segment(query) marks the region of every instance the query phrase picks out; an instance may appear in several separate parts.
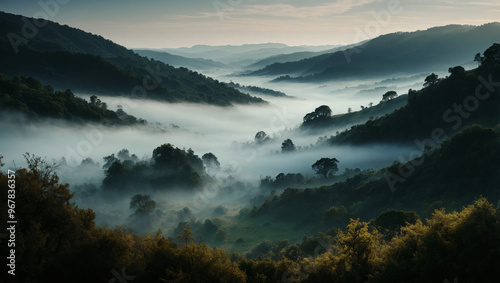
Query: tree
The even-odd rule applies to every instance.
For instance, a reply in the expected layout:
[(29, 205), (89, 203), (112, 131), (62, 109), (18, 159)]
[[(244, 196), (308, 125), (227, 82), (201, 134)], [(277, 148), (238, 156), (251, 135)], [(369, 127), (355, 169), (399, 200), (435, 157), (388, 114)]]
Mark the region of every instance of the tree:
[(205, 172), (204, 164), (203, 163), (202, 159), (200, 159), (198, 155), (197, 156), (191, 148), (189, 148), (186, 153), (187, 160), (190, 165), (200, 174), (204, 174)]
[(478, 65), (479, 67), (482, 63), (484, 58), (482, 57), (480, 53), (477, 53), (474, 58), (474, 60)]
[(176, 148), (170, 144), (164, 144), (154, 149), (152, 157), (154, 161), (156, 168), (178, 168), (184, 166), (188, 161), (185, 152), (180, 149)]
[(213, 153), (210, 152), (205, 154), (202, 157), (203, 162), (207, 168), (211, 168), (216, 169), (220, 168), (220, 164), (217, 158)]
[(359, 221), (359, 219), (353, 220), (352, 218), (351, 221), (347, 226), (345, 231), (340, 231), (337, 236), (337, 240), (340, 248), (340, 253), (337, 271), (338, 277), (344, 279), (344, 282), (367, 282), (370, 275), (373, 272), (374, 266), (377, 261), (378, 256), (377, 246), (381, 240), (377, 230), (370, 231), (368, 227), (368, 223)]
[(484, 57), (482, 61), (482, 66), (492, 66), (495, 64), (499, 64), (500, 62), (500, 45), (499, 43), (495, 43), (490, 47), (483, 53)]
[(438, 79), (438, 75), (437, 75), (433, 73), (432, 74), (426, 77), (424, 81), (424, 84), (423, 84), (425, 87), (433, 85), (437, 83)]
[(338, 167), (337, 164), (339, 161), (335, 158), (321, 158), (312, 165), (312, 169), (319, 175), (326, 177), (330, 174), (334, 174), (338, 171)]
[(94, 106), (95, 106), (97, 101), (97, 97), (96, 95), (92, 95), (90, 98), (90, 104)]
[(290, 139), (285, 139), (287, 140), (283, 141), (282, 146), (281, 145), (282, 152), (292, 152), (296, 150), (295, 146), (292, 140)]
[(348, 113), (351, 113), (352, 112), (352, 108), (350, 106), (348, 109)]
[(448, 71), (451, 75), (449, 76), (461, 76), (465, 74), (465, 69), (461, 66), (458, 66), (454, 67), (450, 67), (448, 70)]
[(145, 195), (137, 194), (131, 200), (129, 205), (131, 209), (135, 209), (135, 214), (143, 216), (152, 214), (154, 211), (156, 206), (156, 202), (152, 200), (150, 196), (149, 195)]
[[(95, 225), (95, 213), (90, 209), (80, 209), (71, 198), (75, 195), (69, 189), (69, 185), (60, 183), (56, 173), (57, 165), (48, 163), (43, 159), (27, 153), (24, 155), (28, 168), (18, 168), (14, 174), (5, 174), (0, 170), (0, 189), (4, 192), (0, 197), (0, 204), (2, 208), (2, 213), (7, 219), (7, 208), (13, 204), (12, 199), (7, 197), (8, 185), (12, 185), (10, 180), (15, 180), (15, 206), (22, 209), (15, 209), (15, 219), (23, 225), (15, 225), (15, 261), (23, 264), (16, 265), (15, 275), (19, 280), (9, 280), (4, 276), (5, 282), (59, 282), (76, 281), (68, 279), (60, 281), (53, 279), (67, 275), (64, 270), (56, 272), (51, 267), (60, 265), (68, 254), (76, 254), (78, 248), (86, 241)], [(7, 251), (14, 248), (14, 246), (7, 249), (7, 240), (2, 239), (2, 254), (8, 256)]]
[(395, 91), (390, 91), (386, 92), (383, 96), (383, 99), (381, 100), (386, 101), (391, 100), (398, 96), (397, 92)]
[(259, 131), (255, 136), (255, 143), (258, 144), (262, 144), (270, 139), (268, 135), (263, 131)]
[(318, 117), (330, 117), (332, 113), (332, 111), (329, 106), (325, 105), (323, 105), (315, 109), (315, 113), (316, 113)]
[(325, 105), (322, 105), (315, 109), (315, 111), (307, 114), (304, 116), (303, 121), (304, 122), (310, 121), (318, 119), (324, 119), (329, 117), (332, 115), (332, 111), (329, 106)]
[(103, 104), (99, 98), (95, 95), (92, 95), (90, 98), (90, 105), (97, 107), (101, 107), (105, 108), (106, 109), (107, 109), (107, 105), (105, 105), (105, 107), (102, 106), (104, 105)]
[(400, 229), (410, 224), (414, 224), (420, 219), (417, 213), (412, 211), (403, 211), (391, 209), (382, 213), (375, 219), (370, 223), (372, 226), (377, 228), (388, 241), (393, 237), (396, 236)]
[(112, 189), (119, 189), (121, 190), (128, 189), (129, 183), (132, 173), (130, 169), (125, 167), (119, 160), (113, 162), (105, 172), (105, 177), (103, 181), (103, 187), (105, 190)]

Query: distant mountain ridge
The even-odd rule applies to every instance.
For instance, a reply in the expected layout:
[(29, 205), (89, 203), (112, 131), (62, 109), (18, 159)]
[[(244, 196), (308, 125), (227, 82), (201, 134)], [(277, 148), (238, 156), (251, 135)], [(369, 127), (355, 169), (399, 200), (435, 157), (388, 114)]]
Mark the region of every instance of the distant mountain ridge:
[(249, 74), (253, 75), (282, 76), (278, 81), (303, 81), (307, 82), (320, 81), (350, 77), (365, 77), (382, 76), (390, 74), (428, 71), (446, 66), (454, 66), (466, 63), (471, 63), (475, 53), (479, 50), (484, 50), (497, 41), (500, 34), (500, 23), (496, 22), (478, 26), (451, 25), (440, 27), (436, 27), (421, 31), (409, 32), (400, 32), (383, 35), (371, 40), (360, 46), (333, 53), (318, 56), (298, 61), (283, 63), (276, 63)]
[(222, 63), (215, 61), (207, 59), (199, 58), (189, 58), (177, 55), (174, 55), (167, 52), (162, 52), (153, 50), (139, 49), (134, 49), (134, 52), (142, 56), (157, 60), (169, 65), (176, 67), (183, 67), (194, 70), (222, 69), (229, 68)]
[(343, 50), (357, 46), (363, 44), (363, 42), (360, 43), (334, 47), (335, 48), (319, 51), (304, 51), (291, 53), (287, 54), (283, 54), (271, 56), (258, 61), (248, 66), (247, 65), (247, 69), (254, 70), (264, 68), (269, 65), (276, 63), (282, 63), (298, 61), (305, 59), (310, 58)]
[[(20, 76), (33, 77), (41, 80), (45, 83), (61, 89), (71, 89), (75, 91), (85, 91), (99, 94), (120, 95), (161, 100), (169, 102), (183, 102), (202, 103), (225, 106), (235, 103), (263, 103), (262, 99), (249, 96), (220, 82), (184, 68), (176, 68), (155, 60), (150, 60), (135, 53), (102, 37), (50, 21), (38, 28), (32, 24), (35, 20), (31, 18), (0, 12), (0, 50), (0, 72), (8, 76)], [(31, 23), (36, 30), (24, 38), (26, 31), (25, 23)]]
[(276, 56), (300, 52), (317, 52), (325, 50), (330, 50), (338, 46), (333, 45), (317, 46), (290, 46), (279, 43), (266, 43), (262, 44), (256, 44), (234, 45), (220, 46), (198, 45), (192, 47), (174, 48), (166, 48), (162, 50), (172, 54), (190, 58), (202, 58), (217, 61), (233, 67), (246, 67), (262, 59), (272, 56)]
[(481, 58), (482, 63), (478, 68), (468, 71), (461, 67), (449, 68), (450, 75), (442, 79), (436, 77), (432, 79), (426, 78), (425, 87), (419, 91), (409, 90), (408, 95), (408, 104), (385, 116), (354, 126), (350, 129), (328, 139), (328, 143), (333, 145), (344, 144), (361, 144), (394, 143), (414, 144), (424, 150), (424, 144), (439, 146), (442, 136), (450, 136), (465, 127), (476, 124), (486, 127), (494, 127), (500, 123), (500, 44), (494, 44), (486, 50)]

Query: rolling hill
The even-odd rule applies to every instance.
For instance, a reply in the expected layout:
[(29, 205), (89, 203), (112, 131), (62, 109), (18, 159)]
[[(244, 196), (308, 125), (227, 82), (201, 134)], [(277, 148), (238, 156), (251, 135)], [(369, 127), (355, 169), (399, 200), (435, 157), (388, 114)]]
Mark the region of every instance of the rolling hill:
[(500, 23), (492, 23), (479, 26), (452, 25), (432, 28), (427, 30), (411, 32), (399, 32), (380, 36), (354, 48), (287, 63), (276, 63), (249, 74), (250, 75), (282, 76), (277, 81), (290, 81), (305, 82), (322, 81), (352, 77), (381, 77), (391, 74), (428, 72), (450, 66), (471, 63), (478, 50), (484, 50), (497, 40), (500, 33)]
[(289, 46), (279, 43), (265, 43), (261, 44), (255, 44), (233, 45), (220, 46), (198, 45), (189, 48), (185, 47), (173, 49), (168, 47), (165, 51), (172, 54), (190, 58), (201, 58), (213, 60), (235, 67), (247, 68), (247, 66), (252, 64), (259, 60), (272, 56), (279, 56), (299, 52), (317, 52), (325, 50), (330, 50), (337, 46)]
[(200, 70), (221, 69), (229, 68), (222, 63), (211, 60), (200, 58), (189, 58), (160, 51), (140, 49), (134, 49), (134, 52), (142, 56), (157, 60), (169, 65), (176, 67), (184, 67), (193, 70)]
[[(0, 38), (0, 72), (8, 76), (18, 76), (33, 77), (60, 89), (71, 89), (75, 91), (84, 91), (98, 94), (117, 95), (154, 99), (171, 102), (183, 102), (202, 103), (225, 106), (235, 103), (264, 103), (262, 99), (252, 97), (215, 80), (184, 68), (176, 68), (155, 60), (150, 60), (135, 53), (100, 36), (53, 22), (47, 20), (41, 27), (37, 27), (33, 24), (41, 22), (31, 18), (0, 12), (0, 34), (5, 35)], [(26, 27), (29, 23), (33, 28)]]
[(494, 44), (483, 53), (481, 66), (473, 70), (466, 71), (461, 67), (454, 67), (449, 69), (450, 74), (448, 77), (427, 82), (425, 87), (419, 91), (409, 90), (408, 97), (408, 104), (390, 114), (363, 124), (352, 127), (351, 129), (329, 139), (330, 144), (358, 144), (381, 143), (413, 143), (423, 150), (426, 143), (432, 146), (438, 146), (445, 137), (452, 135), (466, 126), (477, 124), (487, 127), (493, 127), (500, 123), (500, 62), (500, 44)]
[(363, 41), (362, 43), (343, 46), (338, 46), (327, 50), (317, 51), (306, 51), (296, 52), (288, 54), (283, 54), (271, 56), (258, 61), (246, 67), (247, 70), (256, 70), (264, 68), (269, 65), (276, 63), (282, 63), (298, 61), (310, 58), (319, 56), (324, 54), (328, 54), (354, 47), (363, 44)]
[[(302, 189), (287, 188), (281, 195), (268, 198), (261, 207), (254, 208), (252, 216), (279, 221), (288, 222), (301, 227), (307, 226), (319, 230), (336, 225), (342, 226), (353, 215), (367, 221), (388, 209), (412, 210), (424, 217), (430, 217), (436, 206), (452, 210), (459, 209), (481, 195), (497, 203), (500, 196), (498, 188), (500, 184), (500, 92), (500, 44), (494, 44), (483, 53), (480, 66), (474, 70), (466, 71), (461, 67), (450, 68), (450, 75), (443, 79), (437, 79), (429, 83), (420, 91), (409, 91), (408, 104), (385, 116), (354, 127), (329, 139), (325, 145), (351, 145), (353, 151), (360, 146), (367, 146), (384, 143), (393, 145), (414, 143), (419, 149), (401, 157), (390, 166), (377, 171), (371, 170), (360, 171), (357, 175), (344, 181), (318, 188)], [(320, 223), (311, 219), (324, 219)]]
[(44, 85), (39, 81), (35, 79), (22, 77), (8, 78), (0, 74), (0, 109), (2, 113), (24, 113), (32, 122), (41, 118), (49, 118), (77, 123), (97, 123), (107, 125), (129, 125), (146, 124), (146, 121), (127, 114), (121, 109), (113, 111), (107, 109), (107, 104), (96, 97), (89, 102), (81, 98), (77, 97), (69, 90), (63, 91), (55, 91), (50, 85)]

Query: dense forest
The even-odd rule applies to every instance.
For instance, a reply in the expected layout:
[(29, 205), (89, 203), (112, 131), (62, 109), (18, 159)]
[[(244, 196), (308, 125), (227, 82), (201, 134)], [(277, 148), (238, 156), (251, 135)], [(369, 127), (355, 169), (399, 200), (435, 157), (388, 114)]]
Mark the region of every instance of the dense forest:
[(0, 12), (0, 33), (8, 36), (0, 36), (0, 57), (2, 61), (0, 72), (9, 76), (17, 76), (34, 77), (59, 89), (70, 89), (74, 91), (87, 91), (96, 93), (154, 99), (172, 102), (185, 102), (202, 103), (225, 106), (233, 104), (264, 103), (262, 99), (250, 96), (227, 86), (223, 83), (185, 68), (176, 68), (155, 60), (150, 60), (99, 36), (53, 22), (47, 20), (42, 28), (30, 31), (28, 39), (22, 36), (25, 29), (25, 22), (36, 22), (36, 19)]
[(349, 130), (330, 138), (329, 142), (333, 144), (345, 143), (350, 144), (374, 143), (378, 142), (401, 143), (410, 143), (420, 139), (435, 139), (430, 146), (439, 145), (444, 136), (455, 133), (464, 127), (476, 123), (489, 127), (493, 127), (500, 123), (499, 107), (500, 91), (500, 61), (499, 57), (500, 51), (500, 44), (494, 44), (486, 50), (482, 56), (478, 53), (475, 58), (480, 66), (475, 69), (466, 72), (463, 67), (459, 66), (449, 68), (450, 75), (442, 79), (434, 74), (429, 75), (424, 82), (424, 88), (418, 91), (408, 90), (408, 104), (389, 115), (353, 127)]
[(69, 90), (64, 91), (55, 91), (53, 87), (48, 85), (43, 85), (40, 81), (33, 78), (16, 77), (12, 78), (8, 78), (0, 73), (0, 108), (3, 112), (22, 113), (27, 115), (31, 121), (41, 118), (51, 118), (81, 123), (88, 122), (94, 122), (109, 125), (130, 125), (145, 124), (146, 121), (127, 114), (121, 108), (116, 111), (107, 110), (107, 104), (95, 96), (91, 97), (90, 101), (77, 97)]
[[(458, 279), (467, 282), (496, 282), (498, 263), (500, 259), (500, 211), (484, 198), (478, 198), (474, 203), (454, 212), (447, 212), (443, 209), (434, 211), (430, 218), (422, 219), (414, 213), (388, 211), (383, 213), (370, 223), (353, 218), (341, 229), (336, 229), (311, 237), (307, 237), (300, 243), (289, 246), (287, 241), (273, 245), (261, 246), (261, 251), (266, 251), (268, 255), (253, 259), (247, 259), (237, 254), (230, 254), (195, 241), (191, 236), (191, 229), (187, 226), (176, 241), (162, 236), (160, 230), (157, 234), (141, 236), (121, 227), (112, 228), (96, 226), (94, 221), (95, 213), (90, 209), (79, 209), (74, 203), (67, 184), (60, 183), (53, 166), (32, 155), (26, 155), (29, 168), (18, 168), (16, 172), (0, 173), (2, 188), (8, 193), (7, 180), (15, 180), (17, 205), (16, 218), (20, 224), (17, 229), (15, 261), (17, 265), (16, 276), (24, 282), (109, 282), (120, 278), (137, 282), (410, 282), (439, 282)], [(2, 222), (7, 220), (7, 194), (1, 194)], [(7, 245), (2, 245), (2, 254), (9, 254)]]
[[(445, 78), (429, 72), (419, 89), (400, 94), (378, 81), (359, 85), (364, 76), (437, 66), (462, 56), (472, 46), (484, 44), (500, 26), (497, 22), (479, 27), (451, 26), (410, 33), (396, 33), (383, 36), (350, 49), (293, 62), (272, 64), (253, 75), (286, 74), (274, 82), (294, 80), (292, 73), (316, 80), (356, 76), (357, 81), (344, 85), (315, 85), (300, 89), (313, 98), (324, 87), (330, 96), (324, 100), (291, 99), (282, 91), (257, 86), (222, 82), (185, 68), (178, 68), (144, 57), (99, 36), (60, 24), (0, 12), (0, 50), (0, 121), (6, 129), (1, 137), (21, 144), (2, 148), (25, 152), (23, 161), (11, 160), (10, 150), (0, 153), (0, 220), (7, 224), (7, 234), (0, 233), (0, 248), (12, 276), (0, 278), (1, 282), (310, 282), (498, 282), (500, 251), (500, 43), (496, 43), (469, 58), (477, 63), (477, 68), (450, 67)], [(365, 105), (368, 96), (348, 98), (364, 104), (359, 111), (335, 114), (327, 104), (338, 106), (347, 87), (372, 92), (382, 90), (379, 103)], [(74, 133), (99, 126), (103, 142), (77, 156), (63, 155), (73, 144)], [(136, 110), (152, 122), (127, 114), (121, 106), (115, 111), (109, 109), (103, 95), (131, 98), (143, 107)], [(466, 35), (467, 44), (439, 59), (435, 53), (418, 54), (412, 47), (419, 41), (424, 51), (438, 42), (445, 53), (462, 42), (457, 35)], [(42, 135), (49, 135), (55, 153), (46, 157), (38, 151)], [(287, 106), (303, 104), (294, 129), (288, 122)], [(178, 114), (188, 127), (172, 125), (171, 132), (159, 126)], [(26, 37), (26, 22), (44, 24), (31, 35)], [(335, 65), (339, 58), (345, 61), (345, 52), (354, 52), (351, 64)], [(276, 106), (245, 93), (267, 95)], [(87, 100), (76, 96), (81, 90), (90, 95)], [(413, 77), (399, 77), (413, 87)], [(27, 149), (22, 139), (33, 144)], [(255, 135), (249, 134), (258, 127), (262, 127)]]

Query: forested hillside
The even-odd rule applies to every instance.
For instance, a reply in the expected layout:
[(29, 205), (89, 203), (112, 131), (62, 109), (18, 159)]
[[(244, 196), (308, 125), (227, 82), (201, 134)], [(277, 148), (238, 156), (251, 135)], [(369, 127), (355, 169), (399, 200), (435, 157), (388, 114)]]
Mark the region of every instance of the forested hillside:
[[(178, 244), (158, 233), (142, 236), (122, 227), (112, 228), (95, 226), (95, 213), (90, 209), (85, 210), (75, 206), (67, 184), (61, 184), (52, 166), (35, 156), (27, 155), (28, 168), (20, 168), (15, 171), (0, 172), (0, 183), (5, 192), (10, 192), (6, 185), (8, 180), (16, 180), (16, 200), (31, 199), (26, 203), (19, 201), (20, 209), (16, 213), (16, 220), (24, 225), (17, 227), (15, 261), (17, 262), (16, 277), (10, 277), (7, 282), (64, 282), (106, 282), (116, 280), (116, 276), (137, 282), (181, 281), (186, 282), (400, 282), (408, 280), (440, 282), (444, 280), (458, 280), (469, 282), (496, 282), (497, 263), (500, 259), (500, 213), (493, 205), (483, 198), (457, 212), (436, 211), (429, 219), (423, 220), (411, 213), (388, 211), (371, 223), (351, 219), (345, 228), (304, 238), (303, 242), (289, 246), (287, 241), (267, 248), (269, 255), (283, 256), (279, 259), (246, 259), (237, 254), (228, 254), (219, 249), (213, 249), (202, 243), (195, 243), (188, 226), (179, 237)], [(7, 221), (7, 193), (0, 196), (2, 221)], [(1, 245), (2, 254), (8, 254), (7, 245)]]
[(472, 61), (463, 58), (472, 58), (477, 50), (484, 50), (497, 40), (497, 36), (500, 31), (500, 23), (491, 23), (480, 26), (452, 25), (411, 32), (400, 32), (379, 36), (359, 46), (294, 62), (276, 63), (254, 72), (250, 75), (266, 75), (281, 76), (277, 81), (311, 82), (343, 79), (355, 77), (361, 78), (368, 77), (378, 77), (390, 74), (401, 73), (411, 73), (434, 70), (443, 66), (461, 65)]
[(127, 125), (144, 124), (147, 122), (129, 115), (119, 108), (116, 112), (107, 109), (107, 104), (96, 97), (92, 96), (90, 101), (77, 97), (69, 90), (63, 91), (55, 91), (53, 87), (48, 85), (44, 85), (39, 81), (35, 79), (22, 77), (8, 78), (0, 73), (0, 110), (5, 113), (9, 111), (12, 113), (22, 113), (27, 115), (31, 122), (44, 118), (51, 118), (80, 123), (95, 122), (110, 125)]
[(84, 91), (112, 95), (121, 95), (140, 98), (148, 98), (171, 102), (184, 102), (203, 103), (226, 106), (235, 103), (262, 103), (263, 100), (249, 96), (227, 86), (221, 82), (184, 68), (175, 68), (159, 61), (149, 60), (136, 54), (132, 51), (103, 38), (80, 30), (48, 21), (44, 23), (43, 28), (37, 28), (26, 35), (25, 26), (27, 22), (33, 24), (37, 20), (16, 15), (0, 12), (0, 33), (7, 36), (0, 37), (0, 72), (9, 76), (23, 76), (36, 78), (59, 89), (71, 89), (75, 91)]
[(488, 127), (493, 127), (500, 122), (500, 63), (500, 44), (494, 44), (484, 52), (482, 57), (479, 53), (476, 58), (480, 64), (478, 68), (468, 71), (459, 66), (449, 68), (449, 76), (445, 78), (439, 78), (434, 74), (429, 75), (424, 82), (424, 88), (418, 91), (410, 90), (408, 94), (408, 105), (390, 114), (375, 120), (371, 120), (364, 124), (355, 126), (350, 130), (333, 137), (328, 141), (332, 144), (364, 144), (380, 142), (393, 143), (417, 143), (417, 146), (422, 147), (427, 143), (432, 146), (437, 146), (444, 138), (458, 131), (464, 127), (476, 123)]

